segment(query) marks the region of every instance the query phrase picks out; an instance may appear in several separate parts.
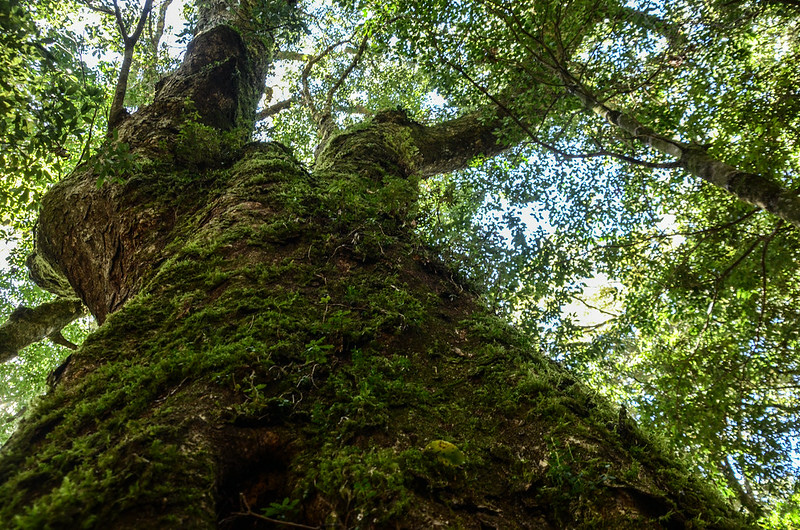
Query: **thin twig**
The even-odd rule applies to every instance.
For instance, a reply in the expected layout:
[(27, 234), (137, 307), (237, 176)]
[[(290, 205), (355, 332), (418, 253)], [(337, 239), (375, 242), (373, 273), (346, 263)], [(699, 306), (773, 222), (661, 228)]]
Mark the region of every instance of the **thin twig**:
[(767, 274), (767, 256), (769, 245), (782, 228), (783, 222), (781, 221), (772, 233), (764, 239), (764, 244), (761, 255), (761, 280), (762, 278), (761, 301), (758, 322), (756, 328), (756, 333), (755, 344), (759, 343), (761, 339), (761, 334), (762, 326), (765, 320), (764, 318), (766, 310), (767, 298), (768, 277)]
[(674, 237), (685, 237), (708, 234), (725, 229), (740, 223), (761, 210), (754, 208), (743, 215), (732, 221), (722, 224), (699, 230), (683, 232), (675, 232), (655, 234), (629, 243), (603, 245), (595, 247), (579, 255), (579, 257), (584, 257), (589, 253), (607, 249), (614, 249), (634, 247), (640, 245), (645, 244), (655, 239), (666, 239)]
[(575, 294), (570, 294), (570, 297), (580, 302), (585, 306), (590, 309), (594, 310), (609, 316), (616, 318), (618, 318), (620, 315), (604, 310), (589, 303), (585, 300), (579, 296)]
[(249, 516), (272, 523), (291, 527), (312, 530), (320, 530), (321, 526), (311, 526), (275, 519), (253, 512), (244, 495), (240, 493), (240, 498), (242, 502), (247, 510), (246, 512), (233, 512), (231, 516)]
[(79, 3), (83, 5), (89, 9), (93, 11), (111, 16), (114, 16), (114, 10), (104, 5), (96, 5), (93, 1), (89, 0), (80, 0)]
[(715, 305), (719, 298), (720, 292), (725, 280), (729, 274), (745, 260), (757, 247), (763, 240), (765, 236), (761, 236), (751, 245), (730, 265), (718, 276), (714, 283), (714, 293), (708, 308), (706, 318), (703, 327), (700, 331), (694, 348), (688, 359), (695, 357), (700, 347), (703, 338), (710, 325)]
[(765, 238), (767, 236), (761, 236), (749, 247), (743, 252), (741, 256), (737, 259), (722, 272), (715, 281), (716, 286), (721, 287), (723, 282), (724, 282), (725, 278), (749, 256)]

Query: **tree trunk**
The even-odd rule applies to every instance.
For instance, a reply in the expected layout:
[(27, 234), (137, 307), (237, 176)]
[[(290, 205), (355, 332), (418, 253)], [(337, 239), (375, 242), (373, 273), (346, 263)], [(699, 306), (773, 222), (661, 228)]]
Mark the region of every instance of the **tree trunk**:
[[(417, 176), (464, 164), (467, 148), (490, 155), (502, 149), (473, 115), (439, 127), (422, 127), (394, 111), (331, 139), (310, 173), (281, 144), (239, 144), (229, 132), (254, 112), (253, 68), (235, 30), (204, 33), (230, 54), (169, 80), (154, 104), (121, 126), (134, 151), (150, 157), (121, 182), (95, 187), (100, 168), (88, 167), (53, 188), (44, 201), (37, 236), (37, 261), (47, 263), (57, 285), (69, 283), (102, 325), (71, 358), (52, 391), (37, 404), (2, 450), (0, 462), (0, 521), (13, 528), (274, 528), (290, 522), (315, 528), (572, 528), (738, 528), (747, 526), (702, 484), (639, 432), (636, 426), (539, 353), (522, 335), (481, 309), (478, 299), (416, 238), (414, 227)], [(236, 69), (253, 76), (243, 84), (221, 93), (216, 68)], [(172, 87), (181, 85), (200, 116), (189, 120)]]

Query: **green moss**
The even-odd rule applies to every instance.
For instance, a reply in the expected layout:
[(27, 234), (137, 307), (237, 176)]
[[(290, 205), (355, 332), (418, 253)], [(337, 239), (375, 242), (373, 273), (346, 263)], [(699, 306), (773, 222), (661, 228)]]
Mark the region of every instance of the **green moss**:
[(435, 463), (446, 466), (462, 466), (466, 461), (463, 452), (453, 443), (443, 440), (435, 440), (428, 443), (425, 447), (424, 451)]
[[(177, 135), (177, 140), (173, 149), (175, 160), (180, 167), (192, 169), (200, 169), (208, 167), (218, 167), (229, 161), (234, 153), (238, 153), (250, 137), (252, 128), (241, 127), (226, 131), (221, 131), (216, 128), (201, 123), (201, 116), (194, 107), (194, 103), (190, 100), (186, 100), (184, 104), (184, 112), (186, 117)], [(208, 67), (213, 69), (215, 64)]]
[(405, 464), (409, 457), (409, 451), (399, 453), (391, 449), (375, 448), (364, 450), (354, 447), (338, 447), (327, 445), (322, 448), (321, 454), (309, 465), (315, 470), (307, 477), (306, 488), (315, 490), (329, 498), (338, 500), (328, 517), (346, 528), (361, 528), (389, 522), (403, 511), (411, 500)]
[[(415, 182), (402, 176), (385, 152), (351, 172), (334, 160), (311, 178), (281, 146), (250, 146), (231, 169), (205, 169), (198, 177), (204, 198), (175, 230), (175, 238), (141, 292), (110, 317), (75, 356), (81, 379), (48, 395), (18, 434), (19, 441), (0, 462), (0, 497), (11, 501), (0, 508), (0, 518), (24, 527), (66, 522), (80, 509), (106, 522), (144, 506), (182, 507), (182, 514), (207, 513), (220, 464), (212, 444), (220, 428), (247, 425), (292, 432), (285, 452), (273, 458), (286, 464), (284, 485), (259, 500), (258, 510), (291, 498), (284, 516), (365, 528), (411, 518), (408, 527), (426, 527), (434, 519), (468, 527), (464, 506), (485, 506), (514, 494), (555, 508), (553, 524), (593, 525), (619, 487), (645, 492), (672, 509), (678, 491), (699, 488), (648, 450), (636, 452), (624, 445), (649, 447), (637, 432), (630, 440), (614, 433), (615, 414), (555, 365), (541, 358), (531, 342), (496, 317), (477, 311), (470, 295), (453, 302), (448, 278), (418, 264), (418, 245), (411, 228)], [(424, 448), (433, 440), (449, 440), (465, 458), (445, 467)], [(698, 518), (709, 497), (701, 497), (682, 512), (687, 521)], [(191, 527), (189, 520), (162, 520), (154, 513), (154, 525)], [(341, 148), (353, 152), (354, 135), (335, 139)], [(408, 148), (400, 136), (387, 150), (396, 153)], [(183, 182), (185, 174), (164, 175), (164, 181)], [(36, 459), (25, 459), (27, 446), (36, 446)], [(158, 186), (169, 199), (177, 188)], [(238, 506), (238, 489), (227, 502)]]

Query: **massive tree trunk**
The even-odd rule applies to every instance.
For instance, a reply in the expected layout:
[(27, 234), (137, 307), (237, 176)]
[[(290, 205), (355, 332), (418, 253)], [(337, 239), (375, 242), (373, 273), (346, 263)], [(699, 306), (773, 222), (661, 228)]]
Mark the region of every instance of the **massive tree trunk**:
[(277, 519), (311, 527), (494, 528), (561, 528), (593, 525), (608, 528), (734, 528), (746, 526), (698, 480), (672, 461), (629, 420), (537, 352), (536, 346), (481, 308), (477, 298), (415, 237), (414, 220), (417, 177), (461, 166), (474, 154), (500, 151), (486, 121), (471, 115), (437, 127), (422, 127), (395, 111), (332, 138), (310, 172), (281, 144), (241, 144), (236, 130), (245, 126), (255, 111), (255, 88), (264, 75), (237, 31), (222, 25), (202, 35), (179, 72), (161, 87), (155, 103), (123, 123), (119, 132), (147, 161), (119, 182), (95, 186), (102, 168), (88, 166), (54, 187), (43, 202), (34, 260), (42, 282), (70, 286), (102, 325), (69, 360), (52, 391), (39, 402), (2, 450), (0, 462), (0, 519), (7, 528), (271, 528)]

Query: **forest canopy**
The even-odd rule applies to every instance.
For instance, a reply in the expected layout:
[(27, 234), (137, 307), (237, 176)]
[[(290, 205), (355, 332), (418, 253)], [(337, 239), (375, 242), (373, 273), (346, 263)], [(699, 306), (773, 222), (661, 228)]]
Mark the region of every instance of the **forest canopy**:
[[(734, 505), (759, 517), (767, 528), (791, 528), (800, 522), (798, 439), (800, 372), (797, 317), (800, 301), (800, 198), (800, 4), (793, 1), (670, 0), (666, 2), (598, 0), (461, 0), (347, 0), (298, 3), (267, 0), (255, 3), (255, 14), (291, 10), (287, 24), (262, 30), (279, 44), (255, 126), (255, 138), (279, 141), (310, 164), (320, 142), (387, 109), (401, 109), (409, 118), (426, 125), (473, 112), (484, 122), (496, 120), (502, 155), (473, 160), (469, 169), (434, 176), (421, 183), (424, 193), (416, 228), (492, 307), (537, 340), (540, 348), (602, 394), (621, 404), (644, 429), (655, 433), (718, 486)], [(180, 53), (200, 21), (195, 5), (171, 0), (132, 2), (96, 0), (16, 2), (0, 0), (0, 227), (7, 252), (0, 288), (2, 321), (19, 305), (34, 307), (52, 298), (28, 280), (24, 262), (32, 247), (34, 218), (45, 190), (93, 156), (103, 169), (98, 185), (115, 179), (137, 161), (110, 131), (109, 122), (150, 102), (161, 79), (179, 65)], [(67, 344), (34, 343), (0, 368), (0, 440), (9, 436), (29, 401), (45, 390), (45, 378), (94, 324), (80, 319), (62, 332)]]

